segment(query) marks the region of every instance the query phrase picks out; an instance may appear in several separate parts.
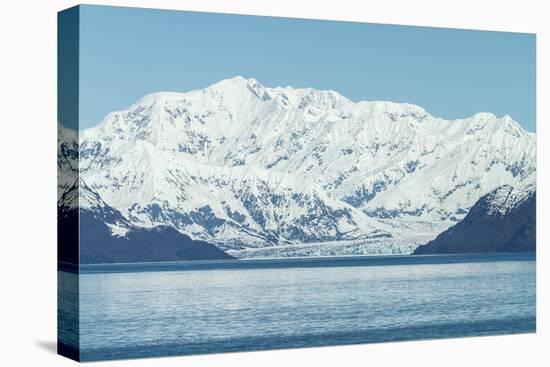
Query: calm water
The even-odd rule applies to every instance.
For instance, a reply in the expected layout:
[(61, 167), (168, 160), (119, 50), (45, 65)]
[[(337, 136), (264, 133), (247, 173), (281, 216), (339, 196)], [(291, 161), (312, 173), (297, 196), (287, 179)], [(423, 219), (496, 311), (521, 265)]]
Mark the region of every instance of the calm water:
[[(74, 295), (77, 274), (60, 271), (60, 337), (71, 347), (80, 336), (81, 359), (86, 360), (250, 350), (375, 342), (431, 338), (535, 332), (535, 267), (534, 254), (503, 254), (499, 255), (416, 256), (392, 258), (367, 258), (320, 260), (278, 260), (245, 262), (188, 264), (182, 263), (83, 267), (78, 281), (80, 301)], [(80, 308), (80, 331), (72, 332), (77, 324), (75, 313)]]

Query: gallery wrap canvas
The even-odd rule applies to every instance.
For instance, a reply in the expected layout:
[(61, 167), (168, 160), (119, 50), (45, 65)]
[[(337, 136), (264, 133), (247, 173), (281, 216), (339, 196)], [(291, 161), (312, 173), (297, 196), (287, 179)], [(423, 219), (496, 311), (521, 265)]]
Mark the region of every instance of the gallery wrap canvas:
[(528, 34), (331, 21), (84, 5), (59, 12), (58, 23), (58, 353), (80, 361), (373, 343), (409, 340), (528, 333), (536, 331), (536, 188), (535, 35)]

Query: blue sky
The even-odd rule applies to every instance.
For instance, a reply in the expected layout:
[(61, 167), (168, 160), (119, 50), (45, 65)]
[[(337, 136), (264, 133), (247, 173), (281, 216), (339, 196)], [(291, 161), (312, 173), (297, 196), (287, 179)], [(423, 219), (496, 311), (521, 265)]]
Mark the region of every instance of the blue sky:
[(535, 131), (535, 36), (528, 34), (474, 31), (343, 22), (169, 11), (116, 7), (82, 6), (80, 13), (80, 128), (86, 128), (98, 124), (107, 113), (126, 107), (146, 94), (159, 91), (186, 91), (204, 87), (219, 80), (239, 75), (255, 78), (266, 86), (310, 87), (335, 90), (353, 100), (384, 100), (413, 103), (421, 106), (433, 115), (450, 119), (470, 116), (477, 112), (492, 112), (499, 116), (508, 114), (530, 131)]

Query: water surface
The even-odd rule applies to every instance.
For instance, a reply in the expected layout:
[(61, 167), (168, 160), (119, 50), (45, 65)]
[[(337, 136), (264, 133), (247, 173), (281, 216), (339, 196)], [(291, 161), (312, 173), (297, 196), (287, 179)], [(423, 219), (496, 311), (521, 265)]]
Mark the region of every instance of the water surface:
[[(88, 360), (252, 350), (436, 338), (535, 332), (535, 254), (498, 254), (489, 255), (409, 256), (405, 257), (269, 260), (186, 263), (95, 265), (82, 267), (79, 277), (79, 331), (81, 359)], [(74, 297), (60, 297), (61, 320), (74, 318)], [(60, 283), (69, 283), (78, 275), (60, 270)]]

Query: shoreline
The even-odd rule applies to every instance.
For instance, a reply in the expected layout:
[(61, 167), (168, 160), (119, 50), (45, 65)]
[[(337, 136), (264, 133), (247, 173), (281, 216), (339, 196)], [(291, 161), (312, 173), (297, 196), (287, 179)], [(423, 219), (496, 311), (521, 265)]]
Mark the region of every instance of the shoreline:
[(176, 261), (154, 262), (125, 263), (91, 264), (74, 264), (59, 262), (56, 270), (78, 274), (115, 273), (170, 271), (224, 270), (269, 269), (292, 268), (339, 267), (347, 267), (407, 265), (446, 264), (482, 262), (511, 261), (536, 261), (536, 252), (505, 252), (499, 253), (451, 254), (405, 255), (359, 256), (319, 257), (279, 258), (265, 259), (204, 260), (196, 261)]

